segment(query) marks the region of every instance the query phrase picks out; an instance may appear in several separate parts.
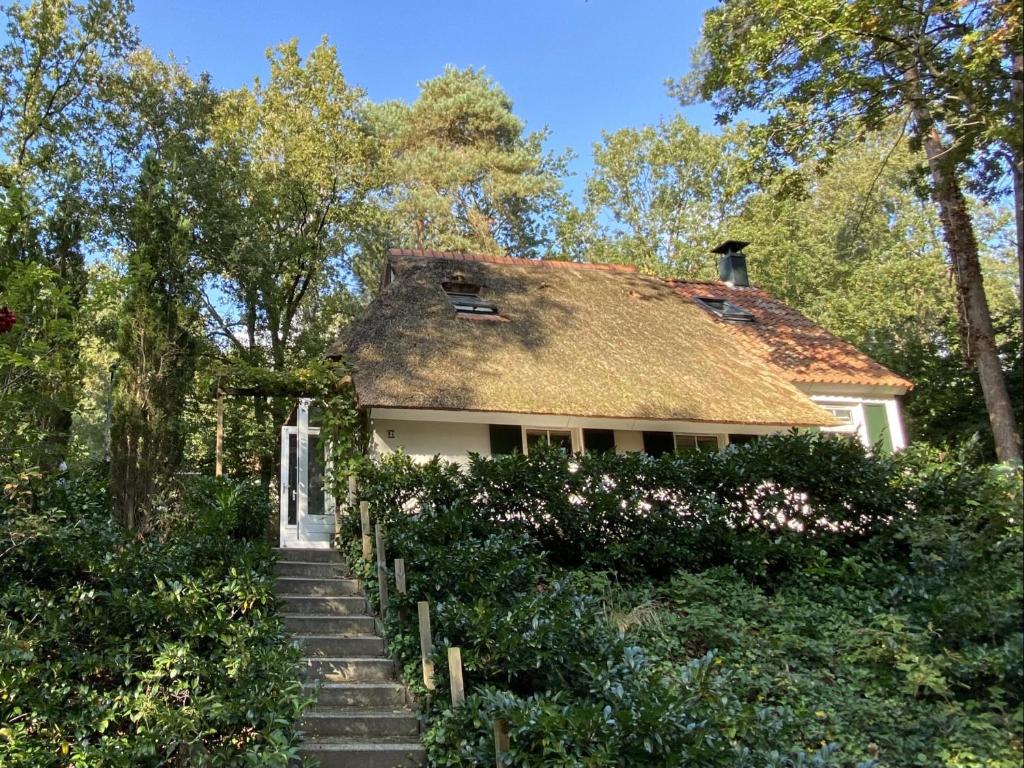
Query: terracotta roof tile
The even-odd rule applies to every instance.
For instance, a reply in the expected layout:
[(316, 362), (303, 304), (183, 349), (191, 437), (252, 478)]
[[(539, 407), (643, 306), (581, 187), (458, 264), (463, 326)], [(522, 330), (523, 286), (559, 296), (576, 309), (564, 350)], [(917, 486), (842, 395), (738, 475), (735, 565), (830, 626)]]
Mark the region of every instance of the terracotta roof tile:
[(851, 344), (837, 337), (762, 289), (754, 287), (734, 287), (721, 282), (668, 280), (676, 292), (690, 300), (700, 297), (724, 299), (754, 315), (755, 322), (730, 322), (708, 313), (732, 332), (748, 350), (782, 370), (786, 378), (793, 382), (884, 386), (911, 389), (913, 384), (870, 358)]

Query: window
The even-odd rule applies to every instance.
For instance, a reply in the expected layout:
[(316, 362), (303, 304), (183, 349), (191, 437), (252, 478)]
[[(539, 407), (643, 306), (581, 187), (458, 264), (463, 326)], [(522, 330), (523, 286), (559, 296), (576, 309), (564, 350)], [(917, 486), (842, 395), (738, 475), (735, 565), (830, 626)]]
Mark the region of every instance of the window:
[(541, 444), (547, 444), (557, 446), (569, 453), (573, 451), (571, 431), (565, 430), (527, 429), (525, 433), (527, 452), (529, 451), (530, 447)]
[(736, 306), (727, 300), (707, 297), (696, 297), (697, 303), (723, 319), (736, 322), (753, 322), (755, 318), (753, 314)]
[(824, 406), (823, 409), (838, 420), (841, 421), (843, 426), (851, 426), (854, 424), (853, 411), (852, 407)]
[(449, 300), (455, 308), (456, 314), (465, 316), (498, 315), (498, 307), (481, 298), (481, 287), (470, 283), (462, 282), (443, 282), (442, 286)]
[(719, 448), (718, 436), (714, 435), (686, 434), (675, 434), (675, 450), (679, 452), (717, 452)]

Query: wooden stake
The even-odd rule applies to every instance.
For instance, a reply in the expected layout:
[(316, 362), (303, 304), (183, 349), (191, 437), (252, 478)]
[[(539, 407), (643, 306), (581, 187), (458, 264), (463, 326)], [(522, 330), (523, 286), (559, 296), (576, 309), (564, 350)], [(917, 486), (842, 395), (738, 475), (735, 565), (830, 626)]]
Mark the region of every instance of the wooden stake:
[(407, 592), (406, 576), (405, 571), (404, 559), (396, 558), (394, 562), (396, 586), (397, 593), (406, 594)]
[(220, 477), (223, 473), (223, 433), (224, 411), (224, 392), (219, 389), (217, 394), (216, 415), (215, 454), (215, 476)]
[(510, 747), (507, 723), (503, 720), (495, 720), (494, 728), (496, 768), (505, 768), (508, 764), (505, 759), (506, 754)]
[(433, 648), (431, 631), (429, 602), (421, 601), (417, 604), (423, 678), (424, 686), (429, 690), (435, 690), (433, 662), (432, 658)]
[(384, 620), (388, 605), (388, 576), (387, 571), (383, 529), (381, 524), (377, 523), (375, 527), (376, 537), (378, 586), (381, 617)]
[(357, 496), (357, 479), (355, 474), (351, 474), (348, 479), (348, 489), (346, 501), (348, 507), (355, 507)]
[(463, 678), (463, 672), (461, 658), (461, 650), (457, 647), (452, 647), (448, 649), (448, 658), (451, 694), (453, 707), (461, 707), (465, 702), (465, 696)]
[(369, 504), (365, 501), (361, 501), (359, 505), (360, 511), (362, 538), (362, 551), (364, 560), (368, 562), (372, 559), (372, 545), (370, 521)]

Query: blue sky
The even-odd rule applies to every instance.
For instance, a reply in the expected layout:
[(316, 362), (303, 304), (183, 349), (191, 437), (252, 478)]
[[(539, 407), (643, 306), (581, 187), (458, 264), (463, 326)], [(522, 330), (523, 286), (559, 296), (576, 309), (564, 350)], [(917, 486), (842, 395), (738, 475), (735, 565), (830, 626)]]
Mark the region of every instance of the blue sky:
[(704, 11), (713, 4), (710, 0), (659, 2), (643, 0), (519, 0), (500, 2), (405, 1), (399, 2), (310, 1), (138, 0), (134, 19), (145, 46), (188, 63), (193, 72), (208, 71), (219, 88), (237, 87), (267, 73), (265, 50), (274, 44), (297, 36), (305, 53), (325, 35), (337, 46), (346, 78), (365, 89), (372, 100), (415, 99), (418, 82), (438, 75), (445, 65), (483, 67), (512, 97), (516, 111), (530, 129), (551, 128), (550, 148), (559, 151), (569, 147), (579, 156), (571, 168), (577, 175), (566, 183), (577, 196), (591, 161), (591, 145), (606, 131), (652, 123), (680, 112), (704, 128), (713, 128), (713, 113), (704, 105), (683, 109), (665, 93), (664, 80), (686, 72)]

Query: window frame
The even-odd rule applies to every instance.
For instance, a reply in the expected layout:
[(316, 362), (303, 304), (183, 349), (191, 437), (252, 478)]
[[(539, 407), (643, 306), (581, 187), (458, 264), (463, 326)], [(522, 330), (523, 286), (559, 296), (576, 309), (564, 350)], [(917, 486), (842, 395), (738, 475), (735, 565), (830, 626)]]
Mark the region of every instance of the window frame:
[(522, 425), (521, 428), (523, 455), (529, 455), (528, 442), (527, 443), (528, 433), (544, 433), (550, 446), (550, 433), (568, 434), (570, 438), (571, 453), (577, 453), (581, 452), (581, 439), (580, 430), (576, 428), (566, 427), (542, 427)]
[[(752, 313), (734, 304), (730, 301), (726, 299), (711, 297), (693, 297), (698, 304), (718, 317), (725, 320), (733, 322), (754, 322), (756, 318)], [(716, 307), (715, 304), (720, 304), (722, 307)]]
[[(697, 441), (701, 438), (708, 439), (712, 439), (716, 441), (715, 453), (722, 450), (729, 444), (728, 436), (716, 433), (679, 433), (673, 432), (673, 439), (674, 451), (677, 453), (688, 450), (700, 452), (704, 452)], [(680, 443), (679, 438), (694, 438), (694, 446), (691, 448), (680, 448)]]

